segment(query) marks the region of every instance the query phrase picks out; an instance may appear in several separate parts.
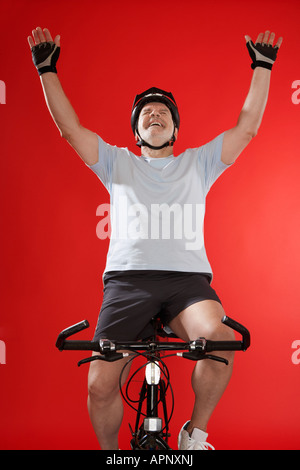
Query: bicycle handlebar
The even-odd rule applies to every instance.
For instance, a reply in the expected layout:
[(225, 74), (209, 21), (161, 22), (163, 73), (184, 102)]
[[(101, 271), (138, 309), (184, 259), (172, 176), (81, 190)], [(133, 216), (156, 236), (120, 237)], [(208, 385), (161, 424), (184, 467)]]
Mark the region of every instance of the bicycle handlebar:
[[(250, 345), (250, 333), (244, 326), (225, 315), (221, 322), (242, 335), (242, 341), (219, 341), (207, 340), (204, 338), (199, 338), (193, 341), (185, 342), (153, 342), (134, 341), (118, 342), (106, 340), (95, 341), (83, 340), (67, 340), (67, 338), (89, 327), (89, 322), (85, 320), (65, 329), (59, 334), (56, 342), (56, 346), (60, 351), (65, 350), (87, 350), (101, 353), (101, 356), (94, 356), (94, 358), (105, 360), (110, 362), (121, 359), (125, 354), (116, 352), (121, 350), (144, 351), (160, 351), (164, 350), (175, 351), (185, 350), (190, 352), (179, 354), (188, 359), (197, 360), (205, 358), (216, 358), (216, 356), (212, 356), (205, 354), (214, 351), (236, 351), (240, 350), (245, 351)], [(88, 362), (93, 359), (90, 358), (79, 362)]]

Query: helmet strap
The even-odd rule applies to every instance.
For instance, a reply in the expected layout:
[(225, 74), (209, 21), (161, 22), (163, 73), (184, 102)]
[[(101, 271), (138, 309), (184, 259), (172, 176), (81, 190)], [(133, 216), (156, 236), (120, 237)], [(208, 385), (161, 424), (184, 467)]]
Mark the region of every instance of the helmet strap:
[(173, 134), (171, 140), (166, 142), (160, 146), (154, 146), (150, 144), (141, 138), (138, 132), (138, 130), (136, 130), (137, 136), (138, 134), (139, 139), (136, 144), (138, 147), (146, 146), (154, 150), (159, 150), (166, 147), (171, 146), (173, 146), (176, 140), (175, 137), (175, 125), (174, 128)]

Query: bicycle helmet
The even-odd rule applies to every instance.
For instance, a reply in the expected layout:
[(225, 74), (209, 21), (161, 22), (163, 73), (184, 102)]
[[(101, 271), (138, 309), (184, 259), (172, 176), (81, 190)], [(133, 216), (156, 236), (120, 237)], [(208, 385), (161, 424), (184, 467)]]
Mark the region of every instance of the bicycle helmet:
[[(156, 87), (153, 87), (140, 94), (136, 95), (132, 108), (131, 119), (131, 126), (134, 134), (137, 133), (139, 140), (136, 145), (140, 146), (147, 146), (153, 149), (160, 149), (168, 146), (172, 146), (175, 141), (175, 128), (179, 129), (180, 123), (180, 119), (178, 110), (176, 102), (172, 94)], [(152, 102), (160, 102), (166, 105), (170, 110), (173, 119), (174, 125), (174, 131), (171, 140), (167, 142), (160, 146), (153, 146), (148, 143), (141, 138), (138, 132), (138, 120), (141, 110), (146, 104)]]

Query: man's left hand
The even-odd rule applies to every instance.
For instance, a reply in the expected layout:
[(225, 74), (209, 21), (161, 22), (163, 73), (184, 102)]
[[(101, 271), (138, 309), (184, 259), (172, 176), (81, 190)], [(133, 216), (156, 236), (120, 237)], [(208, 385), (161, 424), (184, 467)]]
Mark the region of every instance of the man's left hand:
[(261, 33), (258, 35), (255, 45), (252, 41), (250, 36), (246, 35), (245, 37), (246, 41), (246, 45), (248, 49), (252, 62), (251, 66), (253, 70), (257, 67), (262, 67), (271, 70), (277, 56), (277, 53), (282, 43), (283, 39), (282, 37), (279, 38), (275, 46), (273, 46), (275, 38), (275, 33), (270, 33), (270, 31), (266, 31), (265, 33)]

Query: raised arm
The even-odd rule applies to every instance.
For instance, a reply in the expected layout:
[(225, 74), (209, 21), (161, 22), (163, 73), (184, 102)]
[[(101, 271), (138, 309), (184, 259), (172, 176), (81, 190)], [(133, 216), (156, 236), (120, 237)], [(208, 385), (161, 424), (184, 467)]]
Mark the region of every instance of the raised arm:
[(56, 62), (58, 58), (60, 50), (60, 36), (56, 36), (54, 42), (48, 29), (36, 28), (28, 38), (28, 42), (31, 49), (34, 63), (39, 73), (46, 102), (50, 113), (63, 138), (65, 138), (87, 165), (92, 165), (98, 161), (98, 138), (95, 133), (85, 128), (81, 125), (78, 117), (66, 95), (59, 80), (56, 69)]
[(276, 58), (277, 52), (282, 42), (282, 38), (278, 39), (276, 46), (273, 46), (275, 34), (267, 31), (264, 34), (260, 33), (254, 45), (249, 36), (245, 36), (247, 47), (253, 62), (252, 67), (254, 70), (249, 91), (239, 116), (236, 126), (225, 132), (221, 159), (226, 164), (232, 164), (248, 144), (257, 133), (263, 117), (268, 98), (272, 65)]

